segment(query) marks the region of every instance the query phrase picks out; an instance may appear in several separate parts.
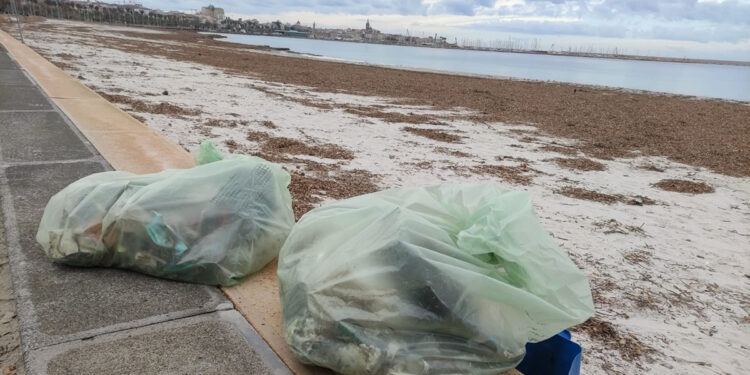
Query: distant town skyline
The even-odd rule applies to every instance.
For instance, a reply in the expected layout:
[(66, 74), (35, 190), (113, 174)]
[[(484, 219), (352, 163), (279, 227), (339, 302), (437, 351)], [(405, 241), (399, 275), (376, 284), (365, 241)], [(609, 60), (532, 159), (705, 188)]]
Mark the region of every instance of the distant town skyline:
[[(581, 49), (610, 50), (617, 48), (620, 53), (750, 61), (750, 0), (637, 0), (633, 1), (593, 0), (421, 0), (362, 2), (350, 0), (325, 0), (262, 2), (247, 3), (233, 0), (213, 1), (215, 6), (224, 8), (227, 16), (234, 18), (254, 18), (264, 22), (278, 20), (293, 23), (299, 20), (304, 24), (330, 28), (363, 28), (368, 18), (374, 27), (384, 32), (405, 34), (407, 30), (414, 35), (424, 36), (438, 34), (453, 40), (480, 40), (488, 45), (497, 40), (516, 39), (536, 39), (542, 49), (553, 50)], [(144, 6), (168, 10), (196, 10), (210, 3), (198, 0), (142, 0)]]

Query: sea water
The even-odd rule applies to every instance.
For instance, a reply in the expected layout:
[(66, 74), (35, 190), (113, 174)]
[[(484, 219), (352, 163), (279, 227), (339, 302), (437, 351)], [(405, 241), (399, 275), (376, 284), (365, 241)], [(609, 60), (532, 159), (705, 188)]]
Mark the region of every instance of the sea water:
[(287, 48), (295, 52), (320, 56), (325, 58), (389, 66), (537, 80), (585, 84), (695, 96), (745, 101), (750, 101), (750, 66), (646, 61), (552, 55), (418, 47), (281, 37), (237, 34), (221, 34), (227, 37), (226, 41), (251, 45), (266, 45), (277, 48)]

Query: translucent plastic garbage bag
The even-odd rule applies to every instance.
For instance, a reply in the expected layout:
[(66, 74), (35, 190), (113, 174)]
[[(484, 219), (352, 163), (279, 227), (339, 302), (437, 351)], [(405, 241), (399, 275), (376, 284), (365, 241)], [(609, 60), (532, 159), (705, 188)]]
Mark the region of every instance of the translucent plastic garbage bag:
[(214, 162), (187, 169), (174, 169), (146, 175), (138, 175), (121, 171), (97, 173), (76, 181), (52, 197), (46, 208), (37, 233), (37, 240), (52, 261), (68, 265), (114, 267), (128, 269), (164, 278), (214, 285), (230, 285), (241, 281), (243, 277), (260, 269), (276, 257), (294, 222), (290, 193), (287, 188), (291, 177), (280, 167), (257, 157), (242, 156), (221, 161), (209, 143), (206, 149), (214, 151)]
[(302, 362), (327, 367), (344, 374), (495, 374), (514, 367), (523, 359), (525, 343), (542, 341), (570, 326), (584, 322), (594, 311), (587, 278), (554, 243), (536, 218), (528, 195), (492, 185), (452, 185), (388, 190), (341, 201), (310, 211), (294, 227), (281, 251), (278, 272), (281, 292), (285, 338), (293, 352)]

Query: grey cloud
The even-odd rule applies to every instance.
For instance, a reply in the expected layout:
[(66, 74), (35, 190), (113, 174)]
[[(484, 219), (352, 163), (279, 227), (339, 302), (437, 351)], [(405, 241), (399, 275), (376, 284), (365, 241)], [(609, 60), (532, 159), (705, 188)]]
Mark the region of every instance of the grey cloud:
[[(726, 0), (722, 2), (700, 2), (696, 0), (606, 0), (602, 1), (584, 0), (527, 0), (522, 4), (504, 6), (494, 9), (495, 0), (442, 0), (428, 5), (419, 0), (377, 0), (373, 1), (353, 0), (315, 0), (259, 1), (246, 2), (235, 0), (223, 0), (215, 3), (229, 11), (241, 13), (279, 13), (290, 10), (326, 13), (393, 14), (412, 15), (441, 14), (468, 15), (485, 14), (492, 10), (498, 15), (577, 17), (584, 19), (602, 17), (649, 17), (671, 21), (687, 20), (750, 25), (750, 0)], [(206, 0), (183, 0), (179, 1), (145, 0), (145, 5), (165, 8), (196, 9), (206, 4)]]
[(703, 26), (681, 25), (666, 27), (657, 25), (643, 33), (642, 37), (647, 38), (673, 40), (688, 40), (705, 43), (716, 42), (725, 42), (736, 43), (749, 39), (748, 29), (740, 26), (732, 26), (720, 28), (708, 25)]
[(606, 0), (592, 8), (592, 15), (629, 17), (638, 16), (649, 16), (654, 18), (672, 21), (688, 20), (695, 21), (705, 21), (726, 24), (739, 24), (750, 25), (750, 1), (727, 0), (722, 2), (699, 2), (695, 0), (668, 0), (664, 1), (642, 0), (624, 1)]
[(470, 25), (468, 28), (478, 30), (544, 35), (565, 35), (606, 37), (620, 38), (626, 36), (626, 31), (621, 27), (614, 25), (593, 25), (581, 22), (566, 22), (534, 21), (512, 20), (514, 21), (490, 22), (484, 22)]
[[(525, 21), (478, 23), (463, 27), (533, 34), (580, 35), (611, 37), (660, 38), (666, 39), (704, 41), (733, 41), (744, 40), (750, 37), (750, 0), (726, 0), (722, 2), (701, 2), (693, 0), (527, 0), (521, 4), (494, 7), (495, 0), (442, 0), (427, 5), (420, 0), (315, 0), (255, 1), (223, 0), (214, 2), (216, 6), (224, 7), (227, 12), (247, 14), (276, 14), (291, 11), (305, 11), (328, 14), (333, 13), (372, 15), (383, 14), (422, 15), (451, 14), (465, 16), (474, 16), (557, 17), (573, 18), (579, 22), (531, 22)], [(178, 1), (144, 0), (144, 5), (165, 9), (197, 9), (206, 4), (206, 0), (184, 0)]]

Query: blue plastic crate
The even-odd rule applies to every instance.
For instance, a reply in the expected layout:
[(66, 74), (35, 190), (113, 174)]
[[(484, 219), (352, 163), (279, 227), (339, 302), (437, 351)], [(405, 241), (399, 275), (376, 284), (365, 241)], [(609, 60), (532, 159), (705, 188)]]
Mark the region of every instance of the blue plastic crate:
[(522, 362), (517, 366), (517, 370), (526, 375), (580, 375), (581, 354), (582, 352), (581, 346), (571, 340), (571, 336), (570, 331), (566, 330), (540, 343), (530, 343), (526, 345), (526, 354)]

